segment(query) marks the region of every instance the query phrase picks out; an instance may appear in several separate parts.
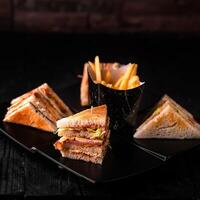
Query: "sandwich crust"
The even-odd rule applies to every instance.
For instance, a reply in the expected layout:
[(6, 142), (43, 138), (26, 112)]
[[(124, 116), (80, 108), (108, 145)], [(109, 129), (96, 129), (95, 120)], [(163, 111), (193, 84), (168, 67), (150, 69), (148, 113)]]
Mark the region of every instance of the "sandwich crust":
[(66, 157), (71, 159), (82, 160), (87, 162), (91, 162), (97, 164), (102, 164), (104, 158), (107, 151), (109, 140), (109, 135), (110, 135), (109, 133), (103, 145), (99, 146), (91, 146), (91, 147), (76, 145), (71, 145), (67, 143), (64, 146), (64, 142), (61, 146), (57, 142), (54, 144), (55, 148), (59, 149), (61, 153), (62, 157)]
[(72, 151), (66, 150), (62, 150), (61, 152), (60, 150), (62, 157), (65, 157), (71, 159), (78, 160), (82, 160), (87, 162), (91, 162), (95, 164), (99, 164), (101, 165), (103, 161), (104, 156), (100, 157), (96, 157), (92, 156), (82, 153), (77, 153)]
[(44, 100), (54, 108), (60, 115), (60, 117), (59, 118), (68, 116), (72, 114), (72, 113), (68, 106), (64, 104), (64, 103), (59, 97), (47, 83), (44, 83), (44, 84), (16, 98), (11, 101), (11, 106), (7, 109), (9, 110), (14, 108), (12, 107), (16, 107), (19, 105), (25, 100), (29, 97), (33, 95), (35, 93), (37, 93), (37, 95), (42, 95)]
[(57, 121), (58, 132), (58, 136), (62, 136), (54, 145), (55, 149), (59, 150), (62, 156), (67, 158), (79, 160), (83, 160), (87, 162), (92, 162), (96, 164), (102, 164), (106, 151), (108, 146), (110, 133), (109, 128), (109, 117), (107, 117), (107, 108), (106, 104), (101, 106), (95, 107), (80, 112), (72, 116)]
[(53, 90), (46, 82), (44, 85), (43, 83), (43, 87), (39, 87), (39, 89), (49, 101), (52, 105), (57, 111), (57, 112), (61, 112), (62, 113), (62, 117), (68, 116), (72, 114), (72, 113), (68, 106), (66, 105), (65, 104)]
[(83, 128), (87, 127), (92, 128), (106, 127), (107, 119), (107, 106), (105, 105), (100, 105), (102, 106), (95, 107), (88, 109), (87, 109), (76, 114), (62, 119), (57, 121), (57, 127), (59, 128), (63, 128), (67, 127), (72, 128)]
[(11, 102), (11, 105), (18, 104), (19, 104), (24, 100), (28, 98), (28, 97), (32, 95), (32, 93), (36, 91), (38, 89), (47, 85), (47, 83), (45, 83), (36, 88), (30, 91), (29, 91), (22, 95), (13, 99)]
[(171, 98), (167, 95), (165, 94), (161, 100), (162, 102), (163, 100), (163, 103), (167, 101), (169, 101), (172, 105), (173, 103), (173, 107), (174, 106), (183, 113), (185, 113), (186, 116), (187, 114), (187, 117), (192, 117), (193, 119), (193, 115), (190, 113), (184, 108), (177, 103)]
[(39, 128), (38, 127), (42, 130), (50, 132), (52, 132), (56, 130), (56, 125), (49, 120), (45, 119), (47, 118), (38, 110), (36, 110), (36, 109), (32, 103), (29, 102), (25, 104), (17, 110), (4, 118), (3, 122), (9, 122), (23, 125), (30, 126), (35, 128)]
[[(72, 113), (70, 110), (58, 96), (48, 85), (48, 84), (45, 83), (40, 86), (16, 98), (11, 101), (11, 106), (9, 107), (7, 112), (3, 121), (4, 121), (30, 126), (40, 129), (52, 132), (56, 131), (56, 121), (64, 117), (71, 115)], [(32, 115), (28, 116), (29, 115), (32, 111)], [(33, 113), (35, 110), (35, 114)], [(40, 118), (44, 118), (43, 120)], [(30, 108), (27, 107), (30, 106)]]
[(190, 116), (190, 119), (182, 115), (182, 110), (179, 110), (172, 105), (171, 102), (166, 101), (162, 106), (160, 112), (150, 117), (151, 119), (146, 122), (139, 127), (134, 135), (134, 138), (157, 138), (176, 139), (183, 139), (200, 138), (200, 127)]

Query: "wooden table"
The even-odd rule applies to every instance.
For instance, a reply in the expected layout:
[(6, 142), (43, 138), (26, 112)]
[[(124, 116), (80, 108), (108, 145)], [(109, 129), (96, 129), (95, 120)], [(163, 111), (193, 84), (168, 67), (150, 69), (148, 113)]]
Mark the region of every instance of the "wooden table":
[[(200, 38), (197, 37), (161, 34), (155, 35), (151, 34), (147, 35), (75, 35), (42, 35), (12, 34), (0, 33), (0, 72), (1, 76), (0, 81), (0, 102), (5, 102), (22, 93), (44, 82), (48, 82), (61, 96), (66, 95), (59, 92), (64, 88), (68, 87), (78, 82), (76, 77), (82, 70), (82, 66), (85, 61), (92, 60), (97, 53), (102, 61), (118, 61), (122, 63), (135, 62), (139, 64), (139, 73), (142, 79), (146, 81), (148, 90), (154, 91), (158, 94), (162, 94), (167, 93), (174, 98), (193, 113), (198, 118), (200, 118), (199, 74), (197, 69), (199, 64), (199, 51), (195, 51), (200, 44)], [(57, 166), (46, 159), (37, 155), (29, 153), (5, 137), (4, 135), (0, 134), (0, 196), (6, 196), (14, 199), (18, 197), (25, 197), (30, 198), (37, 197), (64, 196), (68, 197), (77, 196), (101, 196), (109, 198), (120, 195), (127, 195), (137, 198), (155, 198), (159, 199), (166, 198), (200, 198), (200, 148), (197, 148), (175, 158), (159, 168), (148, 172), (140, 176), (113, 183), (94, 185), (66, 171), (59, 169)]]

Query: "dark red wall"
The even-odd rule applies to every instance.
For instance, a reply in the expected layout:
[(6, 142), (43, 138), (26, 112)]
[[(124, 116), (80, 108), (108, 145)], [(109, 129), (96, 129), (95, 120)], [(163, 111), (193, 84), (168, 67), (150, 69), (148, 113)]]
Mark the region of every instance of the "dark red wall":
[(30, 31), (31, 32), (113, 32), (144, 32), (148, 31), (153, 32), (160, 32), (164, 31), (171, 32), (181, 32), (192, 33), (200, 32), (200, 0), (0, 0), (0, 30)]

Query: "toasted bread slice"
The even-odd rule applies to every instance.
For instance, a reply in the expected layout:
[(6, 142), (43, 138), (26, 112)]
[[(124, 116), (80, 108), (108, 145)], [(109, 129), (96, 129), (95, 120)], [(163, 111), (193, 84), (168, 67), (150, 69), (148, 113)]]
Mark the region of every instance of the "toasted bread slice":
[(9, 122), (23, 125), (30, 126), (36, 128), (38, 128), (42, 130), (50, 132), (54, 132), (56, 129), (56, 125), (49, 119), (39, 110), (30, 102), (24, 104), (14, 111), (8, 115), (6, 115), (3, 121), (5, 122)]
[[(111, 134), (108, 134), (106, 139), (103, 145), (99, 146), (96, 145), (92, 146), (85, 146), (73, 144), (70, 144), (66, 142), (63, 142), (59, 140), (54, 144), (55, 148), (59, 150), (61, 153), (62, 157), (66, 157), (71, 159), (82, 160), (87, 162), (91, 162), (97, 164), (102, 164), (104, 158), (107, 151), (108, 146), (109, 142), (109, 135)], [(62, 141), (62, 138), (61, 139)]]
[(33, 92), (37, 90), (37, 89), (45, 86), (47, 84), (45, 83), (36, 88), (30, 91), (29, 91), (22, 95), (18, 97), (17, 97), (11, 101), (11, 105), (15, 105), (19, 104), (30, 96), (31, 96)]
[(27, 102), (31, 102), (33, 104), (42, 112), (48, 112), (50, 117), (49, 117), (52, 121), (56, 122), (58, 119), (62, 118), (62, 114), (61, 116), (51, 105), (49, 101), (45, 98), (44, 97), (39, 91), (35, 90), (32, 94), (32, 95), (25, 99), (19, 104), (15, 104), (12, 106), (11, 106), (6, 115), (7, 116), (14, 112), (18, 109), (23, 105), (27, 103)]
[(66, 105), (65, 104), (61, 99), (53, 90), (46, 82), (44, 85), (43, 83), (43, 86), (38, 88), (45, 97), (47, 99), (48, 99), (50, 103), (57, 111), (58, 112), (64, 117), (71, 115), (72, 113), (68, 106)]
[(12, 107), (16, 107), (19, 105), (25, 100), (29, 97), (34, 93), (38, 93), (38, 94), (42, 95), (43, 99), (45, 99), (51, 107), (53, 107), (60, 116), (59, 118), (65, 117), (71, 115), (72, 113), (68, 106), (64, 104), (64, 103), (59, 97), (47, 83), (44, 83), (44, 84), (16, 98), (11, 101), (11, 106), (7, 109), (10, 110), (14, 108)]
[[(9, 107), (4, 119), (4, 121), (9, 122), (31, 126), (39, 129), (46, 130), (52, 132), (56, 130), (56, 121), (64, 117), (71, 115), (72, 113), (71, 111), (58, 96), (48, 85), (48, 84), (45, 83), (40, 86), (36, 88), (31, 91), (24, 94), (19, 97), (12, 100), (11, 102), (11, 106)], [(35, 116), (33, 113), (33, 118), (26, 113), (25, 113), (29, 108), (29, 114), (35, 110)], [(40, 121), (42, 121), (41, 117), (44, 117), (43, 122)], [(27, 120), (26, 118), (25, 116), (27, 116)], [(43, 127), (46, 126), (46, 128)], [(36, 118), (38, 117), (39, 119)], [(46, 120), (46, 125), (45, 123)]]
[(187, 117), (192, 117), (194, 116), (190, 113), (184, 108), (177, 103), (170, 97), (166, 94), (162, 97), (160, 104), (161, 102), (161, 105), (165, 103), (166, 101), (170, 101), (171, 105), (172, 103), (173, 105), (174, 106), (183, 113), (185, 113), (185, 115), (189, 116)]
[(100, 156), (102, 153), (103, 148), (102, 150), (103, 145), (82, 145), (70, 143), (70, 141), (67, 141), (61, 142), (59, 139), (54, 145), (56, 149), (60, 150), (60, 151), (64, 149), (67, 150), (74, 150), (87, 154), (91, 156)]
[(19, 103), (16, 103), (7, 108), (7, 111), (6, 116), (12, 114), (10, 113), (14, 112), (19, 108), (25, 104), (29, 102), (29, 99), (30, 101), (33, 97), (30, 96), (28, 97)]
[(71, 150), (61, 150), (60, 152), (63, 158), (64, 157), (71, 159), (78, 160), (82, 160), (87, 162), (91, 162), (95, 164), (99, 164), (101, 165), (103, 161), (104, 156), (98, 157), (91, 156), (83, 153), (82, 152), (78, 152)]
[[(174, 109), (179, 110), (184, 117), (189, 119), (192, 118), (193, 120), (193, 115), (190, 113), (185, 109), (177, 103), (171, 98), (167, 95), (165, 94), (160, 100), (147, 115), (144, 119), (144, 121), (142, 125), (140, 126), (143, 126), (149, 122), (154, 116), (155, 115), (155, 111), (158, 110), (162, 109), (163, 105), (167, 102), (171, 104), (174, 108)], [(157, 111), (156, 113), (158, 113)]]
[(157, 138), (176, 139), (185, 139), (200, 138), (200, 125), (193, 119), (192, 115), (185, 114), (185, 111), (178, 106), (176, 106), (170, 101), (165, 101), (167, 102), (163, 103), (161, 107), (157, 108), (157, 110), (137, 129), (135, 135), (134, 133), (134, 138)]
[(53, 121), (55, 125), (56, 120), (60, 119), (61, 117), (50, 104), (40, 93), (36, 91), (33, 92), (31, 96), (30, 96), (26, 99), (24, 99), (21, 103), (14, 106), (10, 109), (8, 111), (6, 114), (7, 117), (24, 105), (28, 103), (32, 103), (36, 108), (42, 112), (45, 116), (48, 115), (47, 117), (52, 121)]
[(106, 127), (107, 121), (107, 107), (106, 105), (102, 105), (97, 107), (92, 107), (89, 109), (87, 109), (69, 117), (61, 119), (57, 121), (57, 127), (59, 128), (63, 128), (67, 127), (72, 128), (79, 127), (83, 128), (87, 127), (91, 128)]

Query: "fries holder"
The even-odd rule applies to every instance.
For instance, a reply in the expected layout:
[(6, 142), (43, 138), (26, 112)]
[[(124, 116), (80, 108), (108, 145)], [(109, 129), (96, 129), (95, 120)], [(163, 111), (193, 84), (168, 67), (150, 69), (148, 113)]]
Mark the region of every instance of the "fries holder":
[(110, 126), (111, 130), (118, 131), (126, 130), (130, 130), (130, 126), (132, 131), (133, 130), (136, 123), (136, 120), (138, 111), (144, 88), (144, 83), (137, 87), (132, 89), (124, 90), (116, 90), (94, 82), (93, 75), (90, 70), (88, 70), (89, 88), (89, 93), (91, 100), (91, 104), (92, 106), (96, 106), (104, 104), (106, 104), (108, 108), (108, 114), (110, 118)]

